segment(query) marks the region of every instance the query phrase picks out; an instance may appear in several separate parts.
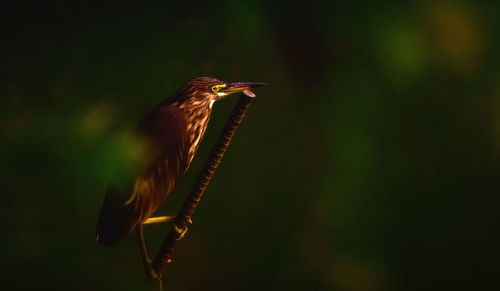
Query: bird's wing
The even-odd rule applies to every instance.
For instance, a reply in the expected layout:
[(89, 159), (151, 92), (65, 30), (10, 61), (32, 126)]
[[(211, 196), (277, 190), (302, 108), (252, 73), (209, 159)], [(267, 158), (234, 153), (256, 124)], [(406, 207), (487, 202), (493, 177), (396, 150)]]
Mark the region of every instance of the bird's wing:
[(185, 120), (178, 111), (167, 106), (156, 108), (141, 121), (138, 130), (145, 139), (148, 146), (148, 160), (146, 170), (133, 181), (125, 189), (108, 188), (100, 214), (97, 226), (97, 242), (106, 245), (113, 245), (125, 238), (134, 227), (149, 217), (157, 210), (164, 200), (173, 189), (176, 183), (187, 169), (185, 143)]

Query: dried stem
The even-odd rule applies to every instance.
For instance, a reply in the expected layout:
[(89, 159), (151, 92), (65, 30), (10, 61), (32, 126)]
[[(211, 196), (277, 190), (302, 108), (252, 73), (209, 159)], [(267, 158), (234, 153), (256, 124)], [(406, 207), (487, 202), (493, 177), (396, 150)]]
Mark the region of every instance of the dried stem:
[[(209, 157), (193, 186), (191, 191), (177, 215), (173, 223), (179, 229), (187, 229), (188, 226), (195, 209), (221, 160), (226, 150), (248, 109), (251, 101), (255, 96), (253, 92), (247, 90), (242, 93), (214, 147), (211, 152)], [(170, 263), (177, 241), (182, 238), (182, 235), (172, 227), (164, 240), (159, 251), (152, 264), (154, 274), (157, 278), (161, 276), (166, 264)]]

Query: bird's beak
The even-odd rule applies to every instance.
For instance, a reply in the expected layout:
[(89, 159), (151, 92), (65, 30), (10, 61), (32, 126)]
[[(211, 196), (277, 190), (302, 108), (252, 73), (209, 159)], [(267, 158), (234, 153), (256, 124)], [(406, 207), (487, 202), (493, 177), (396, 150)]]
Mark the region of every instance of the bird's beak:
[(227, 85), (219, 91), (225, 95), (227, 95), (242, 91), (247, 90), (265, 85), (265, 83), (261, 83), (243, 82), (237, 82), (233, 83), (228, 83), (224, 84)]

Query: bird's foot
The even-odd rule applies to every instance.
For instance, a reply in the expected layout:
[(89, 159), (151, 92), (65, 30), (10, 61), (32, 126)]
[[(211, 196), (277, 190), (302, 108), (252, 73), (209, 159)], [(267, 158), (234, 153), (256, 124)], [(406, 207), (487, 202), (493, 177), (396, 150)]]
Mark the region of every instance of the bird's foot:
[(178, 234), (177, 240), (179, 240), (183, 239), (188, 230), (189, 227), (188, 226), (192, 224), (192, 220), (190, 218), (188, 221), (188, 224), (183, 226), (180, 226), (174, 222), (171, 223), (172, 227)]

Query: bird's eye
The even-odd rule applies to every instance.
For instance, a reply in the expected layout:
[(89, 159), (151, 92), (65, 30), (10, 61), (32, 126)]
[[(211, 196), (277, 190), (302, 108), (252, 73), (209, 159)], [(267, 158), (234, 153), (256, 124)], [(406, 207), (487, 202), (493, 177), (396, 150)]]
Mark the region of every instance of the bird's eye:
[(214, 93), (218, 91), (218, 87), (216, 86), (212, 86), (211, 89)]

